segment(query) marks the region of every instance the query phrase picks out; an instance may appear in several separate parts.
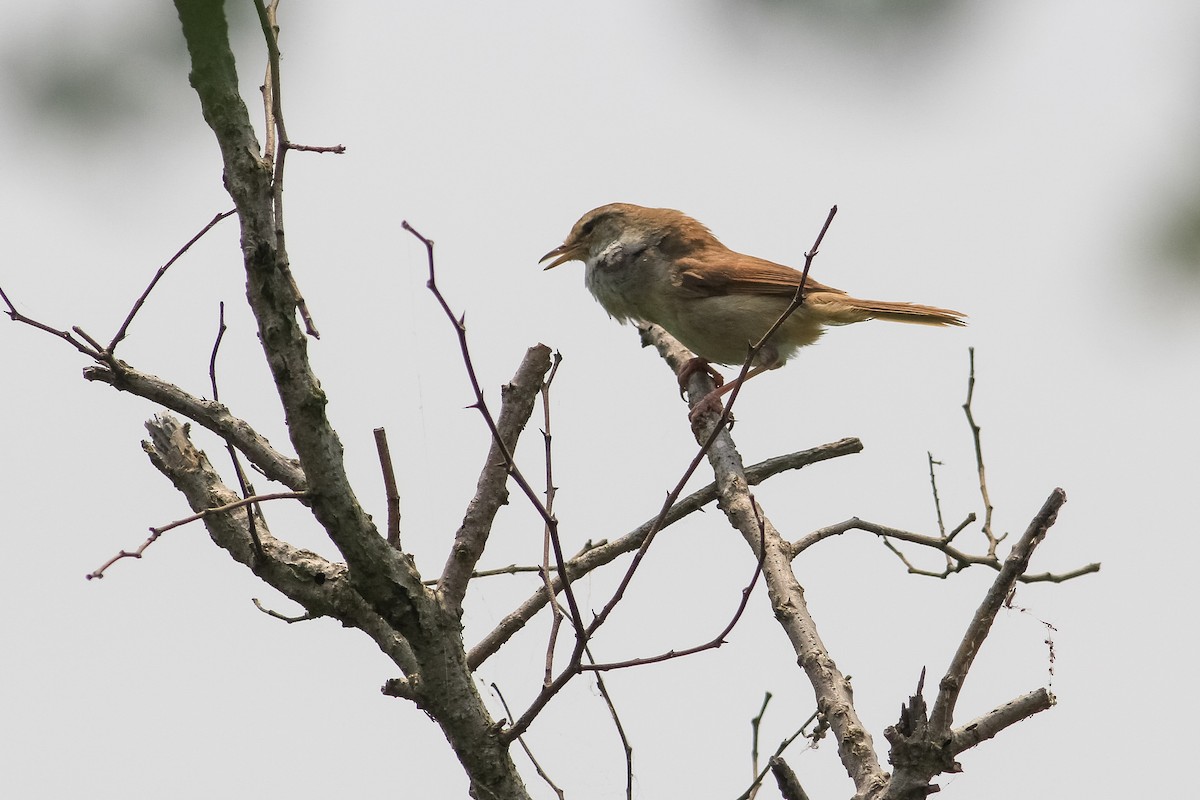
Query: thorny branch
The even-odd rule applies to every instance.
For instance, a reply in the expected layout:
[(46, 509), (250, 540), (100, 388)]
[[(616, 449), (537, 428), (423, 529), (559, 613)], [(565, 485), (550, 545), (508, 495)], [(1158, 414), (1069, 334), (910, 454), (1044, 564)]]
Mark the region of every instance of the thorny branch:
[[(551, 415), (550, 388), (562, 359), (556, 350), (550, 371), (543, 382), (540, 391), (543, 410), (543, 434), (545, 473), (545, 506), (549, 515), (553, 518), (553, 507), (557, 488), (554, 484)], [(543, 686), (549, 686), (553, 680), (553, 661), (563, 617), (561, 608), (557, 602), (550, 602), (551, 624), (547, 640), (543, 682)], [(549, 598), (554, 594), (551, 562), (554, 545), (553, 532), (548, 524), (543, 527), (543, 546), (541, 576)]]
[[(812, 264), (839, 208), (835, 204), (830, 209), (824, 222), (811, 248), (803, 254), (805, 258), (800, 280), (792, 300), (763, 336), (756, 342), (750, 344), (749, 351), (737, 377), (731, 384), (732, 388), (729, 398), (706, 442), (701, 447), (701, 456), (711, 447), (719, 429), (729, 424), (732, 419), (732, 407), (750, 373), (752, 364), (770, 339), (796, 311), (802, 307), (805, 301), (805, 287)], [(690, 394), (693, 410), (698, 402), (708, 397), (707, 393), (700, 395)]]
[[(465, 318), (456, 318), (436, 282), (436, 264), (434, 256), (434, 241), (417, 232), (406, 220), (401, 223), (402, 227), (416, 238), (426, 249), (428, 269), (427, 286), (454, 327), (475, 401), (472, 405), (482, 416), (491, 434), (493, 445), (502, 460), (508, 474), (519, 487), (550, 530), (555, 553), (555, 560), (560, 574), (564, 574), (564, 559), (557, 531), (557, 521), (541, 501), (536, 492), (516, 464), (511, 448), (502, 434), (485, 398), (475, 370), (466, 335)], [(460, 602), (465, 590), (465, 579), (461, 578), (462, 566), (475, 563), (483, 551), (489, 530), (481, 527), (464, 545), (455, 565), (449, 564), (443, 572), (443, 593)], [(581, 612), (568, 581), (564, 587), (577, 637), (585, 639)], [(549, 350), (543, 345), (533, 349)]]

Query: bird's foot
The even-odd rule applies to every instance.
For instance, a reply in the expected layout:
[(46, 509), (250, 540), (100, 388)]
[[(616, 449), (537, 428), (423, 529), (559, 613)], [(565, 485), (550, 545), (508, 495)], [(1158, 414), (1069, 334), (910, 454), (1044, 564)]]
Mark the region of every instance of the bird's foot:
[(712, 367), (709, 361), (700, 357), (692, 357), (681, 369), (678, 375), (681, 397), (683, 397), (690, 379), (696, 372), (704, 372), (712, 378), (717, 389), (721, 388), (725, 382), (724, 377)]
[[(720, 398), (725, 393), (718, 388), (703, 397), (689, 412), (688, 419), (694, 426), (702, 415), (712, 412), (719, 415), (725, 410)], [(735, 421), (730, 414), (729, 421), (730, 426)]]

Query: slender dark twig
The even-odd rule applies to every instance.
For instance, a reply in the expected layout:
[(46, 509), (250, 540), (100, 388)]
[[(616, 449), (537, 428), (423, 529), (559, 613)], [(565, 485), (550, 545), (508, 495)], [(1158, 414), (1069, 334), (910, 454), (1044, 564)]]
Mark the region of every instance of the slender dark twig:
[(62, 339), (71, 345), (78, 351), (91, 358), (98, 361), (104, 361), (104, 349), (99, 346), (90, 346), (79, 340), (68, 331), (55, 328), (25, 315), (18, 311), (5, 292), (0, 287), (0, 295), (8, 309), (7, 313), (12, 321), (30, 326), (48, 333)]
[[(551, 573), (551, 564), (553, 545), (552, 531), (549, 525), (544, 525), (541, 579), (550, 598), (551, 625), (547, 640), (543, 684), (548, 687), (553, 681), (553, 661), (563, 617), (562, 611), (553, 593), (553, 579)], [(553, 505), (557, 490), (553, 476), (550, 388), (562, 359), (561, 354), (556, 351), (553, 356), (551, 368), (543, 382), (540, 391), (543, 408), (543, 435), (545, 466), (545, 506), (548, 513), (553, 517)]]
[[(545, 771), (535, 757), (525, 741), (523, 737), (517, 737), (517, 741), (520, 746), (533, 765), (537, 773), (543, 780), (555, 793), (559, 800), (565, 800), (565, 795), (562, 789), (558, 787)], [(506, 714), (511, 719), (512, 715), (507, 703), (502, 693), (497, 684), (493, 682), (491, 687), (499, 699)]]
[[(633, 794), (633, 750), (614, 703), (601, 674), (598, 671), (595, 675), (598, 690), (604, 700), (622, 745), (626, 768), (626, 800), (632, 800)], [(585, 647), (585, 653), (591, 663), (596, 663), (589, 647)]]
[(177, 261), (195, 244), (220, 222), (226, 218), (236, 213), (236, 208), (229, 211), (218, 213), (196, 234), (186, 243), (165, 263), (158, 270), (148, 285), (135, 302), (125, 319), (105, 350), (110, 354), (115, 352), (115, 348), (126, 336), (133, 319), (143, 306), (149, 295), (171, 266)]
[(704, 449), (706, 453), (716, 435), (716, 431), (724, 428), (732, 418), (731, 408), (740, 392), (754, 361), (769, 340), (791, 315), (801, 308), (805, 300), (805, 286), (811, 267), (826, 234), (839, 208), (835, 204), (830, 210), (812, 246), (804, 255), (805, 259), (800, 281), (792, 300), (784, 311), (758, 342), (751, 345), (747, 357), (743, 363), (738, 376), (733, 383), (733, 388), (708, 443)]
[(760, 537), (759, 556), (756, 561), (755, 569), (748, 585), (742, 589), (740, 601), (732, 617), (723, 629), (714, 637), (705, 643), (679, 650), (673, 650), (653, 656), (632, 659), (611, 663), (582, 665), (581, 669), (588, 671), (605, 671), (662, 662), (691, 655), (707, 650), (718, 648), (725, 644), (728, 636), (737, 625), (744, 613), (752, 593), (761, 575), (766, 555), (766, 543), (765, 521), (761, 516), (757, 502), (751, 494), (750, 498), (759, 527)]
[[(658, 514), (627, 533), (611, 541), (589, 543), (566, 564), (571, 578), (575, 580), (627, 553), (637, 551), (652, 530), (670, 526), (715, 500), (718, 495), (715, 481), (677, 501), (668, 510), (665, 520), (660, 521)], [(830, 459), (861, 452), (863, 446), (858, 439), (848, 438), (816, 447), (764, 460), (745, 469), (747, 484), (754, 486), (785, 470), (796, 469)], [(476, 669), (537, 614), (546, 605), (549, 596), (543, 586), (502, 620), (500, 624), (476, 644), (469, 653), (468, 662), (472, 669)], [(555, 576), (554, 591), (559, 591), (559, 579)]]
[[(218, 332), (210, 355), (209, 368), (210, 384), (214, 402), (219, 402), (219, 391), (216, 371), (217, 355), (227, 329), (224, 316), (224, 303), (220, 301)], [(226, 439), (225, 446), (235, 471), (242, 498), (253, 496), (254, 491), (248, 480), (237, 451), (230, 441)], [(257, 528), (255, 516), (257, 512), (261, 517), (261, 508), (256, 505), (247, 514), (248, 531), (257, 560), (256, 564), (261, 564), (266, 557)]]
[[(467, 341), (465, 323), (462, 318), (456, 318), (447, 301), (437, 285), (434, 252), (434, 242), (417, 231), (405, 219), (401, 227), (420, 241), (426, 249), (429, 275), (427, 286), (455, 328), (469, 381), (476, 399), (473, 405), (481, 414), (512, 478), (534, 507), (550, 530), (558, 575), (564, 579), (563, 588), (578, 642), (584, 641), (587, 637), (578, 603), (568, 580), (558, 530), (557, 521), (541, 501), (536, 492), (515, 463), (515, 459), (501, 436), (494, 418), (487, 404), (474, 367)], [(576, 650), (581, 651), (577, 643)]]

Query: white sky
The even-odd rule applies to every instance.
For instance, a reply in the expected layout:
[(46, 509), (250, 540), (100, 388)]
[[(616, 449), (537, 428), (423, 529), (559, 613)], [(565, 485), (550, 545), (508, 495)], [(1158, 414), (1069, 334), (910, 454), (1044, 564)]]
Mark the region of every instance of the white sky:
[[(977, 397), (998, 529), (1020, 532), (1054, 485), (1070, 500), (1033, 564), (1037, 572), (1103, 561), (1101, 574), (1018, 593), (1029, 614), (1003, 613), (958, 705), (964, 721), (1048, 681), (1044, 620), (1055, 626), (1054, 709), (963, 755), (964, 774), (940, 780), (948, 799), (1168, 796), (1195, 750), (1195, 524), (1198, 283), (1164, 263), (1159, 242), (1197, 178), (1197, 5), (1187, 2), (959, 2), (923, 23), (892, 22), (880, 29), (712, 0), (706, 3), (508, 4), (283, 4), (284, 96), (289, 132), (299, 143), (347, 145), (347, 156), (292, 154), (286, 187), (290, 257), (324, 336), (311, 346), (362, 499), (381, 521), (385, 507), (370, 429), (387, 426), (404, 496), (404, 536), (427, 575), (437, 575), (486, 451), (487, 433), (473, 411), (452, 333), (424, 287), (424, 253), (398, 226), (403, 218), (437, 241), (441, 285), (468, 323), (477, 366), (494, 402), (527, 346), (542, 340), (566, 356), (554, 388), (555, 467), (566, 548), (619, 535), (650, 517), (695, 450), (671, 375), (630, 329), (613, 325), (584, 290), (578, 264), (543, 274), (535, 263), (586, 209), (616, 200), (680, 208), (704, 221), (732, 248), (796, 264), (834, 202), (841, 207), (813, 275), (862, 296), (940, 304), (970, 313), (971, 327), (957, 332), (872, 324), (840, 329), (743, 393), (734, 434), (748, 463), (854, 434), (866, 452), (775, 479), (757, 493), (774, 523), (792, 538), (851, 516), (926, 532), (934, 528), (925, 451), (944, 461), (938, 486), (950, 525), (979, 507), (970, 443), (961, 412), (969, 344), (977, 350)], [(396, 672), (365, 638), (327, 621), (288, 627), (256, 611), (249, 598), (293, 610), (215, 548), (198, 526), (175, 531), (98, 583), (82, 576), (187, 509), (138, 448), (152, 405), (80, 380), (81, 358), (60, 342), (22, 326), (0, 324), (1, 525), (11, 564), (1, 590), (0, 772), (10, 797), (465, 796), (465, 780), (436, 728), (418, 711), (377, 691)], [(190, 90), (178, 25), (168, 4), (58, 2), (22, 4), (0, 33), (0, 218), (5, 231), (0, 284), (27, 314), (107, 340), (155, 269), (229, 201), (221, 186), (216, 147)], [(636, 752), (637, 797), (734, 797), (749, 783), (749, 720), (771, 690), (762, 748), (768, 752), (811, 712), (812, 696), (760, 591), (724, 649), (609, 678)], [(878, 748), (923, 665), (939, 677), (992, 574), (976, 569), (944, 582), (915, 578), (865, 533), (814, 549), (797, 566), (822, 634), (853, 686)], [(231, 327), (222, 352), (222, 399), (280, 446), (287, 441), (244, 303), (234, 223), (226, 222), (175, 266), (136, 323), (122, 357), (207, 396), (207, 360), (221, 299)], [(754, 566), (740, 540), (711, 512), (665, 533), (628, 601), (595, 646), (612, 660), (698, 643), (722, 628)], [(529, 743), (571, 800), (621, 797), (623, 758), (598, 695), (580, 680), (531, 729)], [(544, 625), (537, 624), (479, 673), (519, 708), (537, 691)], [(535, 516), (516, 498), (501, 514), (485, 567), (533, 561), (542, 541)], [(530, 591), (531, 578), (493, 578), (474, 587), (465, 626), (472, 642)], [(814, 798), (852, 795), (832, 741), (789, 760)], [(333, 550), (294, 508), (268, 508), (274, 534), (333, 557)], [(249, 33), (239, 39), (239, 71), (250, 103), (262, 76), (261, 46)], [(541, 474), (536, 420), (518, 452), (528, 474)], [(615, 578), (604, 573), (578, 587), (587, 604), (599, 608)], [(214, 437), (196, 434), (220, 468), (229, 472)], [(535, 796), (552, 796), (528, 769)]]

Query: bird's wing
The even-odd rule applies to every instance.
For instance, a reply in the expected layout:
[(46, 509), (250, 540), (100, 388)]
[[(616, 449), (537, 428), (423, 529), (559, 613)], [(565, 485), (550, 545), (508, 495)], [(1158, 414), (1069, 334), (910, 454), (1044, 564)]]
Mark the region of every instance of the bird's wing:
[[(717, 253), (710, 249), (704, 252), (677, 260), (677, 274), (681, 286), (700, 296), (732, 294), (794, 295), (803, 274), (792, 268), (762, 259), (726, 250)], [(809, 276), (805, 285), (806, 292), (823, 292), (846, 295), (844, 291), (824, 285)]]

